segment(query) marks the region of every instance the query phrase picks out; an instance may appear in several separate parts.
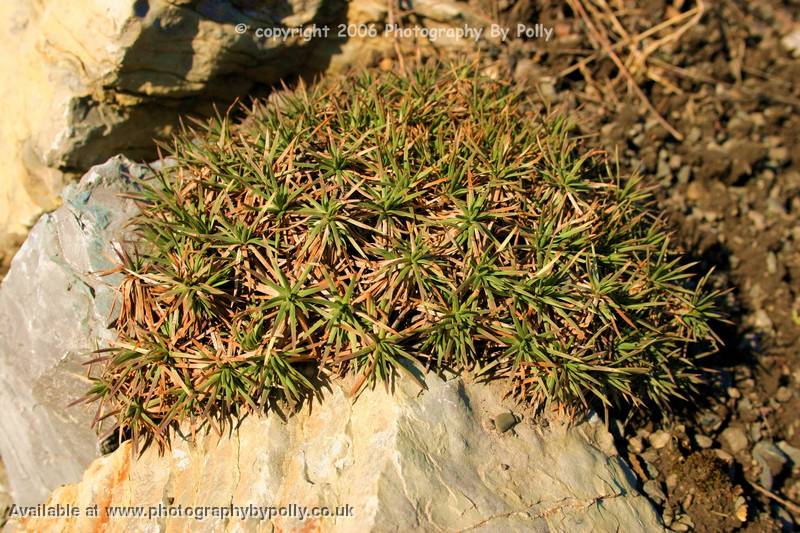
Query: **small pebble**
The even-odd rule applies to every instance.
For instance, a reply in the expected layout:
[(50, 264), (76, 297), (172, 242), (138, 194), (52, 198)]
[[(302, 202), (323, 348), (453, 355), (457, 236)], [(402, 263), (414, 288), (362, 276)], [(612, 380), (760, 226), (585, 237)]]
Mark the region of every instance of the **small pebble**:
[(510, 412), (506, 412), (496, 417), (494, 421), (495, 427), (499, 432), (503, 433), (508, 431), (514, 427), (520, 420), (514, 414)]
[(659, 430), (650, 435), (649, 439), (652, 446), (656, 449), (662, 449), (670, 442), (672, 437), (670, 433), (663, 430)]
[(777, 255), (773, 252), (768, 252), (766, 259), (766, 264), (767, 272), (771, 274), (777, 273)]
[(666, 500), (666, 496), (660, 486), (659, 482), (655, 480), (650, 480), (644, 483), (643, 488), (644, 493), (648, 495), (652, 499), (658, 503), (664, 502)]
[(747, 448), (748, 446), (748, 440), (747, 435), (741, 427), (728, 427), (720, 434), (720, 440), (726, 447), (729, 451), (735, 454)]
[(734, 459), (732, 455), (725, 451), (721, 449), (715, 449), (713, 450), (717, 457), (724, 462), (729, 464), (733, 463)]
[(765, 440), (758, 443), (754, 446), (752, 456), (761, 468), (759, 479), (760, 484), (767, 489), (772, 489), (774, 478), (780, 474), (787, 463), (788, 459), (781, 449), (773, 443)]
[(789, 155), (789, 151), (786, 147), (782, 146), (778, 146), (769, 149), (768, 156), (769, 160), (776, 165), (781, 166), (787, 163), (790, 159)]
[(787, 387), (780, 387), (777, 391), (775, 397), (779, 402), (784, 403), (789, 401), (792, 397), (792, 390)]
[(757, 422), (750, 425), (750, 439), (752, 442), (756, 442), (760, 441), (762, 436), (761, 431), (760, 423)]
[(795, 447), (789, 444), (785, 441), (780, 441), (777, 445), (780, 449), (790, 460), (795, 466), (800, 466), (800, 448)]
[(648, 461), (645, 461), (645, 468), (648, 474), (651, 479), (656, 479), (660, 477), (660, 472), (656, 466), (652, 463)]
[(650, 448), (652, 449), (648, 449), (640, 454), (641, 458), (649, 463), (654, 463), (658, 461), (658, 452), (654, 449)]
[(667, 487), (670, 491), (675, 489), (677, 486), (678, 482), (678, 478), (677, 474), (673, 472), (673, 473), (669, 474), (666, 479), (665, 482)]
[(703, 412), (698, 421), (701, 426), (705, 432), (713, 432), (719, 429), (722, 424), (722, 420), (720, 416), (715, 413), (706, 411), (707, 412)]
[(705, 190), (702, 184), (696, 181), (693, 181), (688, 185), (686, 193), (686, 197), (690, 202), (695, 202), (701, 198), (704, 194)]
[(672, 522), (674, 518), (673, 515), (673, 511), (669, 508), (665, 508), (664, 512), (662, 515), (662, 519), (664, 523), (665, 526), (669, 527)]
[(637, 436), (632, 437), (628, 440), (629, 448), (632, 452), (639, 454), (644, 450), (644, 446), (641, 438)]
[(699, 447), (705, 449), (709, 448), (713, 445), (713, 441), (710, 437), (703, 435), (699, 434), (695, 436), (695, 441)]
[(691, 176), (691, 167), (687, 166), (682, 166), (678, 172), (677, 179), (680, 184), (684, 184), (688, 183)]

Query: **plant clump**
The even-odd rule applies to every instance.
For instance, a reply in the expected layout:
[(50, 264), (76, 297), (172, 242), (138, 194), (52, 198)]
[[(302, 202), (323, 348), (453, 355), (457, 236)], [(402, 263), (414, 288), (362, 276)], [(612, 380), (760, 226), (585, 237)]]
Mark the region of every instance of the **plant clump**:
[(318, 379), (353, 374), (356, 392), (401, 373), (418, 380), (423, 371), (449, 369), (507, 381), (509, 394), (538, 406), (660, 403), (689, 394), (700, 378), (699, 357), (717, 342), (707, 322), (716, 317), (715, 294), (690, 274), (691, 265), (671, 249), (664, 225), (651, 208), (650, 192), (636, 178), (622, 179), (600, 151), (587, 151), (571, 138), (566, 120), (542, 114), (525, 95), (508, 84), (481, 76), (473, 67), (456, 64), (419, 67), (404, 73), (372, 73), (297, 89), (255, 106), (243, 122), (219, 118), (187, 130), (167, 147), (174, 164), (157, 172), (135, 195), (142, 211), (134, 223), (140, 237), (135, 252), (122, 253), (117, 343), (93, 361), (93, 385), (87, 399), (100, 401), (98, 420), (113, 415), (118, 429), (163, 443), (167, 427), (187, 420), (217, 422), (313, 394)]

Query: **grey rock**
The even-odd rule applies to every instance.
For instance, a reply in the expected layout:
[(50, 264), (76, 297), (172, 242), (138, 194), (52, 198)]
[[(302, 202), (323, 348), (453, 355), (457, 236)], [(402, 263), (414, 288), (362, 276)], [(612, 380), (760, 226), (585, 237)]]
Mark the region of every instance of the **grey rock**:
[(98, 455), (97, 438), (90, 426), (94, 415), (93, 408), (67, 406), (86, 393), (88, 385), (84, 363), (88, 352), (104, 346), (115, 335), (107, 327), (114, 297), (111, 279), (92, 274), (112, 266), (113, 254), (112, 244), (124, 237), (124, 225), (135, 210), (132, 202), (118, 198), (118, 193), (131, 187), (126, 174), (142, 175), (146, 170), (122, 157), (117, 157), (89, 171), (79, 184), (67, 187), (63, 195), (64, 205), (54, 212), (42, 216), (13, 260), (9, 271), (0, 288), (0, 407), (0, 452), (5, 462), (13, 496), (17, 504), (30, 505), (42, 502), (51, 490), (62, 484), (77, 481), (88, 464)]
[(656, 449), (662, 449), (670, 443), (672, 437), (670, 433), (663, 430), (659, 430), (650, 435), (649, 439), (652, 446)]
[(778, 401), (783, 403), (787, 402), (792, 399), (793, 394), (791, 389), (787, 387), (783, 386), (778, 389), (775, 397)]
[(641, 453), (644, 449), (644, 445), (640, 436), (635, 436), (628, 439), (629, 448), (632, 452), (637, 453)]
[(752, 453), (753, 459), (758, 463), (761, 468), (759, 476), (759, 481), (762, 486), (767, 489), (772, 489), (774, 477), (779, 475), (788, 461), (787, 457), (780, 448), (770, 441), (765, 440), (757, 443), (754, 447)]
[(705, 449), (710, 448), (713, 444), (713, 440), (707, 436), (699, 434), (695, 436), (695, 441), (699, 447)]
[(643, 488), (644, 493), (646, 494), (656, 502), (661, 503), (666, 500), (666, 496), (661, 487), (660, 483), (655, 480), (650, 480), (644, 483)]
[[(394, 46), (433, 48), (427, 39), (397, 39), (382, 30), (394, 15), (390, 2), (370, 0), (339, 1), (335, 0), (132, 0), (98, 1), (17, 0), (0, 2), (0, 71), (13, 74), (0, 79), (0, 97), (5, 109), (0, 121), (0, 163), (0, 251), (26, 234), (31, 223), (43, 212), (56, 208), (64, 184), (115, 154), (120, 153), (139, 160), (157, 157), (152, 139), (168, 137), (179, 126), (178, 117), (211, 115), (215, 104), (222, 111), (236, 99), (246, 97), (291, 75), (310, 77), (323, 72), (342, 73), (365, 66), (394, 53)], [(487, 24), (482, 11), (461, 0), (421, 0), (408, 3), (403, 13), (422, 27), (446, 30), (467, 25), (476, 29)], [(472, 39), (442, 39), (434, 48), (464, 49), (478, 46)], [(379, 30), (374, 38), (359, 31), (370, 25)], [(347, 23), (351, 36), (340, 38), (340, 23)], [(263, 34), (277, 28), (286, 32), (272, 38)]]
[(785, 441), (780, 441), (777, 445), (780, 450), (786, 455), (794, 466), (800, 466), (800, 449), (789, 444)]
[(730, 452), (734, 454), (746, 449), (748, 446), (748, 439), (745, 430), (737, 426), (727, 428), (721, 433), (720, 438), (721, 441)]
[[(650, 502), (636, 492), (631, 471), (616, 455), (610, 436), (598, 416), (572, 427), (553, 419), (546, 429), (534, 424), (521, 424), (515, 429), (519, 437), (511, 439), (482, 427), (480, 420), (507, 408), (497, 387), (428, 375), (424, 392), (412, 380), (399, 380), (393, 394), (380, 387), (365, 391), (355, 403), (338, 383), (332, 383), (320, 402), (283, 421), (277, 416), (247, 417), (232, 434), (200, 434), (193, 444), (174, 437), (171, 452), (162, 456), (152, 448), (132, 462), (128, 443), (92, 464), (81, 484), (56, 490), (50, 501), (84, 507), (105, 499), (109, 505), (156, 505), (171, 496), (173, 505), (262, 505), (353, 506), (355, 517), (301, 522), (293, 517), (277, 517), (267, 523), (210, 517), (202, 521), (173, 517), (159, 523), (162, 530), (220, 531), (286, 531), (364, 532), (405, 531), (563, 532), (582, 531), (664, 531)], [(141, 520), (119, 518), (112, 523), (116, 531), (142, 530)], [(97, 531), (101, 518), (70, 522), (75, 531)], [(48, 520), (30, 520), (20, 525), (29, 531), (49, 530)]]
[(501, 414), (494, 419), (495, 428), (501, 433), (506, 432), (510, 430), (519, 423), (519, 418), (511, 412), (506, 412)]
[(715, 413), (708, 411), (703, 411), (699, 418), (698, 422), (703, 429), (708, 433), (714, 432), (720, 428), (722, 424), (722, 420), (720, 416)]

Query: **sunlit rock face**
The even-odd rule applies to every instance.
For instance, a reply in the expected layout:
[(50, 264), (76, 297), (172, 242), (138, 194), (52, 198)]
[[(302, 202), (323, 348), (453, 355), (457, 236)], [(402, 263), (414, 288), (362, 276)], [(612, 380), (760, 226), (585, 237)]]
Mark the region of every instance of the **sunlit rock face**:
[[(355, 402), (335, 383), (317, 403), (284, 421), (277, 415), (246, 418), (237, 430), (223, 435), (201, 433), (193, 443), (174, 436), (171, 450), (161, 456), (153, 447), (135, 459), (128, 444), (91, 464), (80, 483), (56, 489), (46, 505), (74, 508), (142, 508), (145, 517), (110, 517), (101, 511), (97, 517), (16, 520), (13, 527), (23, 531), (138, 531), (163, 530), (224, 531), (550, 531), (661, 531), (650, 503), (635, 491), (630, 471), (617, 456), (609, 434), (597, 419), (571, 426), (551, 422), (545, 429), (536, 419), (525, 419), (504, 433), (492, 427), (491, 421), (509, 412), (491, 387), (428, 375), (426, 391), (408, 380), (398, 381), (395, 391), (368, 390)], [(323, 508), (338, 516), (300, 518), (299, 509)], [(200, 507), (207, 516), (175, 516), (175, 508), (187, 512), (197, 513)]]

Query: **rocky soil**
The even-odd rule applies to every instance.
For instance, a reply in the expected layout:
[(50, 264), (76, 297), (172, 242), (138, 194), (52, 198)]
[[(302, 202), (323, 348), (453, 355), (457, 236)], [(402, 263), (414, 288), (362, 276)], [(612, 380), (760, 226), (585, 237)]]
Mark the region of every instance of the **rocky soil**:
[[(580, 130), (593, 145), (604, 146), (627, 172), (638, 171), (659, 186), (659, 206), (676, 228), (676, 238), (699, 262), (698, 271), (716, 268), (715, 284), (732, 289), (725, 303), (731, 323), (717, 325), (727, 347), (721, 353), (708, 359), (709, 382), (698, 401), (680, 406), (673, 413), (617, 414), (619, 445), (625, 450), (646, 494), (660, 507), (665, 524), (675, 531), (790, 531), (800, 527), (800, 297), (800, 81), (798, 1), (726, 1), (700, 4), (678, 1), (608, 2), (615, 7), (586, 12), (599, 34), (601, 30), (644, 94), (637, 94), (625, 73), (604, 53), (588, 61), (604, 41), (587, 29), (586, 20), (562, 2), (548, 2), (532, 17), (555, 28), (556, 38), (548, 42), (513, 42), (508, 55), (498, 54), (499, 63), (510, 62), (517, 80), (530, 84), (555, 104), (578, 114)], [(634, 37), (663, 22), (670, 27), (638, 42)], [(678, 139), (660, 124), (655, 111), (677, 131)]]

